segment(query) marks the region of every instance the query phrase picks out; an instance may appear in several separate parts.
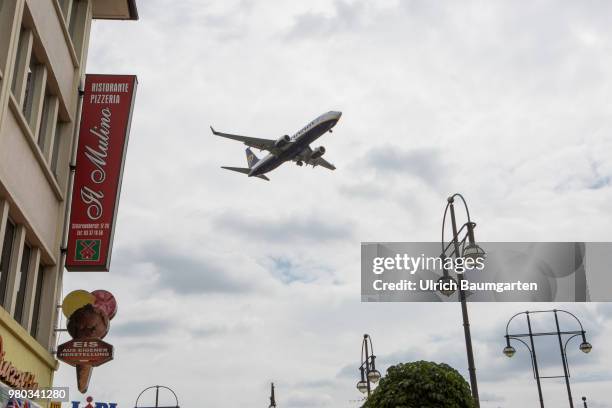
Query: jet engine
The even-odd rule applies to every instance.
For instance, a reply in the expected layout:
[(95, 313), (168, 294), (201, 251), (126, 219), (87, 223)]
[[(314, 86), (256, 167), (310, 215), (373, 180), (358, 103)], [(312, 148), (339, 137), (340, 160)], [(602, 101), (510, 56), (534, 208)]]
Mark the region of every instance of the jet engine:
[(275, 147), (280, 148), (284, 147), (285, 146), (290, 143), (291, 143), (291, 139), (289, 135), (285, 135), (281, 137), (275, 142)]
[(318, 146), (320, 147), (315, 148), (312, 153), (310, 158), (312, 159), (316, 159), (324, 155), (326, 150), (325, 149), (323, 146)]

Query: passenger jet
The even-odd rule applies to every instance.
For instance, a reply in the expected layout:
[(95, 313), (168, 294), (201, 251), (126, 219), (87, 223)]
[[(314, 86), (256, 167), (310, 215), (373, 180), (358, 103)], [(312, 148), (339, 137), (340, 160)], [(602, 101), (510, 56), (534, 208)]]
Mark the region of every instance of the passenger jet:
[[(335, 166), (322, 158), (326, 149), (322, 146), (311, 149), (310, 144), (327, 132), (332, 132), (332, 128), (336, 125), (343, 113), (336, 111), (330, 111), (319, 116), (292, 136), (285, 135), (276, 140), (268, 139), (263, 139), (218, 132), (211, 126), (213, 134), (219, 136), (243, 142), (247, 147), (246, 152), (248, 168), (221, 166), (225, 169), (246, 174), (250, 177), (257, 177), (269, 181), (269, 179), (265, 174), (275, 169), (285, 162), (293, 161), (299, 166), (308, 165), (325, 167), (330, 170), (336, 170)], [(251, 151), (250, 147), (268, 151), (268, 155), (261, 160)]]

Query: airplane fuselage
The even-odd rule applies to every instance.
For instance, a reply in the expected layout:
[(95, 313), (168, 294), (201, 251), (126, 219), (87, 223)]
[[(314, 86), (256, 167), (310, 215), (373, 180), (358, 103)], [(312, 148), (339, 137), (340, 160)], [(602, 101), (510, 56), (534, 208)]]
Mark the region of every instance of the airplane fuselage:
[(275, 154), (271, 153), (255, 164), (248, 175), (250, 177), (262, 175), (275, 169), (285, 162), (292, 160), (301, 154), (309, 145), (334, 127), (337, 123), (341, 116), (341, 112), (331, 111), (318, 117), (293, 135), (290, 142), (286, 147)]

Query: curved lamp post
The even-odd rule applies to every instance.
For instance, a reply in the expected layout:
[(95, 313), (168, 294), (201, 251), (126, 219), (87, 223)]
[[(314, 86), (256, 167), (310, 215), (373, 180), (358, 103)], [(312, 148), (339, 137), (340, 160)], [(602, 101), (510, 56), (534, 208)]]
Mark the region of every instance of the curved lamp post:
[[(135, 408), (180, 408), (179, 405), (177, 396), (175, 392), (170, 388), (165, 386), (156, 385), (144, 389), (138, 396), (135, 404)], [(176, 402), (176, 406), (159, 406), (159, 393), (160, 389), (164, 389), (169, 391), (173, 395)], [(155, 407), (139, 407), (138, 404), (139, 400), (146, 391), (155, 389)]]
[[(474, 229), (477, 225), (471, 220), (468, 207), (464, 198), (461, 194), (455, 193), (447, 199), (447, 204), (444, 213), (442, 225), (442, 252), (440, 257), (445, 265), (444, 260), (450, 257), (469, 259), (475, 260), (485, 258), (485, 251), (477, 245), (474, 236)], [(459, 295), (459, 300), (461, 304), (465, 339), (470, 381), (472, 395), (477, 408), (480, 408), (477, 380), (471, 337), (469, 318), (465, 293), (460, 285), (454, 285), (458, 287)], [(462, 225), (459, 229), (457, 227), (454, 204), (455, 198), (459, 198), (464, 206), (467, 217), (467, 222)], [(447, 214), (450, 213), (453, 236), (451, 241), (446, 244), (445, 237), (445, 230)], [(447, 282), (455, 280), (444, 266), (443, 271), (443, 276), (437, 281), (442, 282)], [(442, 294), (449, 296), (453, 294), (454, 290), (443, 290)], [(458, 274), (459, 280), (464, 280), (463, 274)]]
[(370, 396), (372, 388), (371, 384), (375, 384), (380, 380), (381, 376), (380, 372), (376, 369), (375, 364), (376, 355), (374, 355), (372, 342), (370, 337), (368, 334), (364, 334), (362, 343), (361, 362), (361, 366), (359, 367), (360, 373), (360, 380), (356, 386), (359, 391), (363, 393), (367, 393), (368, 397)]
[[(564, 378), (566, 385), (570, 407), (574, 408), (569, 379), (570, 373), (567, 355), (567, 346), (570, 341), (579, 336), (583, 339), (578, 348), (587, 355), (592, 349), (592, 345), (586, 340), (586, 333), (579, 319), (573, 314), (564, 310), (552, 309), (554, 310), (529, 311), (518, 313), (511, 317), (507, 324), (506, 331), (506, 345), (502, 352), (511, 359), (517, 351), (511, 344), (510, 340), (515, 340), (521, 342), (530, 352), (533, 374), (537, 384), (539, 398), (540, 400), (540, 407), (544, 408), (544, 404), (541, 383), (541, 378)], [(539, 372), (534, 340), (534, 336), (557, 336), (559, 343), (561, 357), (564, 371), (564, 375), (560, 376), (540, 376)], [(533, 332), (532, 328), (530, 315), (540, 313), (553, 313), (556, 326), (556, 332)], [(564, 313), (574, 318), (580, 327), (580, 330), (572, 331), (561, 331), (558, 316), (559, 313)], [(525, 315), (528, 329), (528, 333), (509, 334), (509, 325), (516, 317), (521, 315)], [(529, 338), (531, 347), (526, 342), (521, 339), (527, 337)], [(568, 336), (564, 343), (564, 336)], [(587, 400), (583, 396), (583, 401)]]

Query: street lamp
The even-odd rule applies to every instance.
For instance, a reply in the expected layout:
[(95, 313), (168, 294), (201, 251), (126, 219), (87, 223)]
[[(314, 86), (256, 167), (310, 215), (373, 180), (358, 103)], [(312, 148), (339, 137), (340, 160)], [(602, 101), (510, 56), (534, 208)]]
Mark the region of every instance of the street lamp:
[(584, 341), (579, 345), (580, 350), (586, 354), (590, 353), (590, 352), (592, 349), (592, 345), (589, 343), (585, 341)]
[[(443, 276), (437, 281), (441, 283), (448, 282), (455, 280), (450, 275), (446, 267), (445, 259), (454, 257), (455, 259), (462, 258), (464, 263), (468, 259), (474, 261), (485, 258), (485, 251), (475, 243), (474, 233), (475, 223), (471, 221), (469, 210), (466, 202), (464, 198), (461, 194), (455, 193), (447, 199), (447, 204), (444, 213), (442, 225), (442, 252), (440, 256), (443, 266)], [(480, 407), (476, 373), (471, 337), (469, 318), (465, 292), (460, 284), (452, 287), (458, 287), (459, 295), (459, 300), (461, 305), (467, 356), (471, 388), (472, 394), (476, 407)], [(465, 209), (467, 217), (467, 221), (458, 230), (457, 226), (454, 205), (455, 198), (461, 199)], [(450, 211), (450, 214), (453, 236), (451, 241), (447, 244), (444, 237), (446, 220), (447, 215)], [(453, 294), (454, 290), (448, 288), (450, 285), (440, 292), (448, 297)], [(460, 282), (465, 279), (463, 273), (458, 275)]]
[(510, 358), (513, 357), (516, 352), (516, 349), (513, 347), (509, 345), (508, 345), (504, 348), (503, 352), (506, 356)]
[[(510, 340), (516, 340), (526, 346), (530, 353), (533, 372), (537, 385), (540, 402), (540, 407), (544, 408), (544, 403), (540, 379), (545, 378), (564, 378), (568, 395), (569, 407), (574, 408), (569, 379), (570, 375), (569, 366), (567, 355), (567, 344), (574, 338), (580, 336), (582, 341), (578, 348), (587, 355), (592, 349), (592, 345), (586, 340), (586, 333), (579, 319), (573, 314), (564, 310), (553, 309), (553, 310), (528, 311), (519, 313), (511, 317), (507, 324), (505, 337), (507, 346), (503, 349), (503, 353), (510, 358), (515, 354), (515, 349), (511, 345)], [(540, 376), (539, 372), (534, 340), (534, 336), (556, 336), (558, 339), (564, 372), (563, 376)], [(531, 315), (541, 313), (553, 313), (556, 327), (556, 331), (552, 332), (532, 332)], [(528, 333), (509, 334), (509, 326), (513, 319), (521, 315), (525, 315), (528, 329)], [(558, 316), (559, 313), (564, 313), (574, 318), (580, 327), (580, 330), (568, 331), (561, 331)], [(521, 339), (527, 337), (529, 338), (531, 347), (526, 342)], [(568, 336), (564, 343), (564, 336)], [(584, 397), (582, 401), (587, 401)]]
[(381, 379), (381, 373), (376, 369), (375, 364), (376, 355), (374, 355), (372, 342), (370, 337), (368, 334), (364, 334), (362, 343), (361, 362), (361, 366), (359, 367), (360, 373), (360, 380), (356, 386), (359, 391), (363, 393), (367, 393), (368, 397), (370, 396), (372, 388), (371, 384), (375, 384)]
[[(152, 386), (144, 389), (138, 396), (135, 404), (135, 408), (179, 408), (178, 398), (176, 394), (173, 390), (168, 387), (164, 386), (156, 385), (157, 386)], [(155, 389), (155, 407), (139, 407), (138, 404), (139, 400), (146, 391)], [(159, 394), (160, 388), (166, 390), (170, 391), (173, 396), (175, 400), (176, 404), (175, 406), (159, 406)]]
[(440, 288), (440, 292), (444, 295), (449, 297), (455, 293), (455, 289), (452, 289), (457, 287), (457, 281), (451, 276), (446, 268), (443, 268), (443, 276), (438, 279), (438, 283)]

